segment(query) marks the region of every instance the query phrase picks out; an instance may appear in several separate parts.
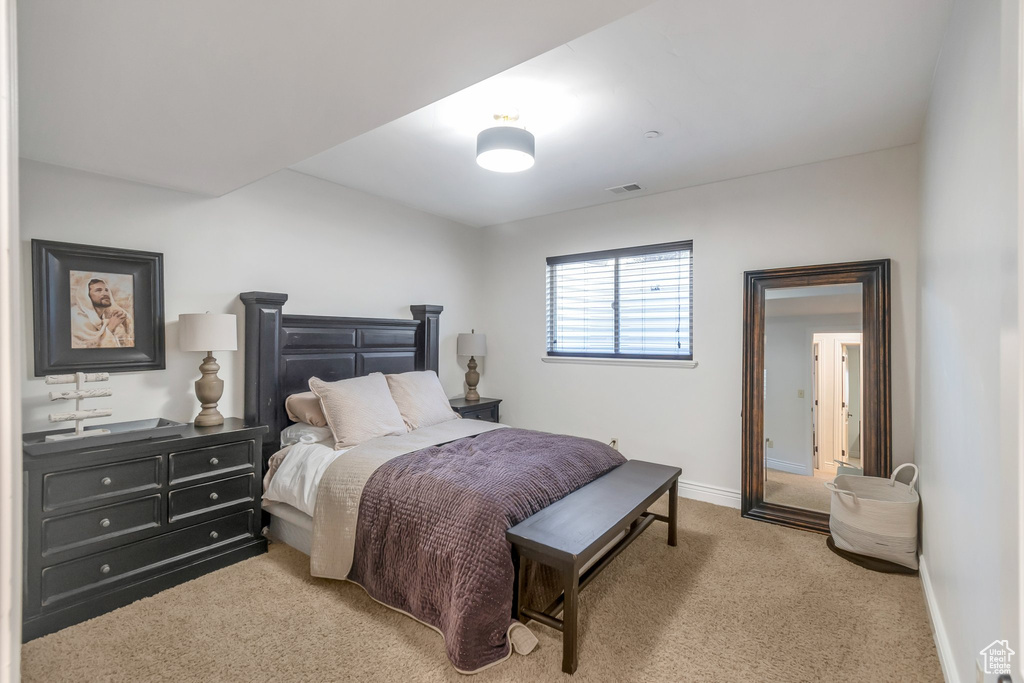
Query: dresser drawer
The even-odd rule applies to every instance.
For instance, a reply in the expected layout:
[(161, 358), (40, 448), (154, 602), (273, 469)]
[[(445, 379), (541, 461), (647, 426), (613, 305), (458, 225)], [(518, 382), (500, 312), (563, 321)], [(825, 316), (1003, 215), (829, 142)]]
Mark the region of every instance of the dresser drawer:
[(197, 553), (243, 539), (254, 537), (253, 511), (242, 512), (80, 559), (53, 566), (42, 570), (41, 603), (43, 607), (49, 607), (78, 597), (83, 598), (92, 593), (143, 578), (160, 570), (168, 570), (175, 564), (181, 564)]
[(254, 473), (203, 484), (169, 492), (168, 521), (172, 523), (211, 511), (255, 500), (256, 480)]
[(161, 496), (157, 494), (143, 498), (48, 519), (42, 521), (42, 552), (43, 556), (110, 539), (147, 529), (161, 526)]
[(49, 511), (78, 504), (95, 501), (122, 494), (160, 488), (162, 479), (162, 455), (136, 460), (45, 474), (43, 478), (43, 509)]
[(183, 482), (213, 476), (224, 476), (240, 470), (252, 470), (255, 464), (255, 442), (250, 440), (178, 452), (172, 452), (169, 457), (169, 483), (172, 485)]

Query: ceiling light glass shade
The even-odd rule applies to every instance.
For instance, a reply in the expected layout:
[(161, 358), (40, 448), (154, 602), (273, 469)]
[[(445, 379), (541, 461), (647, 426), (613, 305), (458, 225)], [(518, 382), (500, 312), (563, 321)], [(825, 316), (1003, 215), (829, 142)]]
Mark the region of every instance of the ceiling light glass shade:
[(535, 138), (533, 134), (523, 129), (509, 126), (499, 126), (480, 131), (477, 140), (477, 164), (483, 168), (492, 171), (508, 173), (524, 171), (534, 166)]

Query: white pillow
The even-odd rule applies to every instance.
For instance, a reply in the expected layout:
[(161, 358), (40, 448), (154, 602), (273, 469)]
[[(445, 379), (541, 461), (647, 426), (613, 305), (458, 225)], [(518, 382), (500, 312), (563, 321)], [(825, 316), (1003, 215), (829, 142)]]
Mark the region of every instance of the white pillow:
[(262, 499), (269, 502), (278, 502), (287, 504), (313, 516), (319, 483), (327, 469), (337, 458), (343, 456), (344, 450), (336, 451), (331, 447), (320, 444), (300, 444), (293, 445), (278, 466), (267, 486)]
[(405, 433), (407, 430), (398, 407), (391, 395), (387, 382), (381, 372), (335, 382), (326, 382), (315, 377), (309, 380), (309, 387), (319, 398), (328, 424), (334, 436), (336, 449), (351, 447), (374, 438)]
[(331, 428), (324, 426), (316, 426), (300, 422), (290, 425), (282, 430), (280, 436), (281, 448), (298, 443), (321, 443), (325, 445), (333, 447), (335, 442)]
[(412, 430), (459, 418), (458, 413), (454, 412), (436, 373), (432, 370), (388, 375), (386, 377), (391, 394), (408, 429)]

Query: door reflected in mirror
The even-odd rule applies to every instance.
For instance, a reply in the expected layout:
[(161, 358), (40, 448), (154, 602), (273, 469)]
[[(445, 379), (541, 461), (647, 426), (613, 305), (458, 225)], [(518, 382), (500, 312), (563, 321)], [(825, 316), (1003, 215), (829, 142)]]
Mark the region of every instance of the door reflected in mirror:
[(862, 313), (863, 285), (855, 283), (801, 287), (769, 288), (765, 290), (763, 406), (764, 464), (764, 500), (769, 503), (824, 512), (829, 512), (830, 495), (823, 485), (839, 474), (863, 474), (862, 428), (863, 384), (862, 362), (863, 326)]

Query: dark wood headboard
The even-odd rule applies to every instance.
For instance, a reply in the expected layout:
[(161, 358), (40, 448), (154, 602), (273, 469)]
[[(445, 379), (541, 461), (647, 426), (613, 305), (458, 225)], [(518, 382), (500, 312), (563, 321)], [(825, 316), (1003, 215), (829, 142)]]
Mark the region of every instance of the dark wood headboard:
[(264, 458), (279, 450), (280, 431), (290, 424), (283, 402), (290, 394), (308, 391), (308, 378), (315, 376), (327, 381), (333, 381), (366, 375), (374, 372), (397, 373), (419, 370), (438, 370), (439, 316), (444, 307), (436, 305), (411, 305), (413, 320), (361, 318), (283, 314), (283, 307), (288, 298), (286, 294), (253, 291), (239, 294), (245, 308), (245, 377), (244, 418), (246, 423), (268, 425), (269, 432), (264, 439)]

